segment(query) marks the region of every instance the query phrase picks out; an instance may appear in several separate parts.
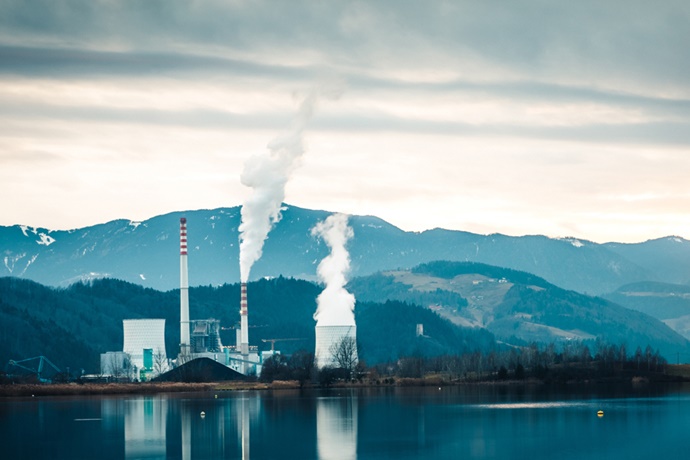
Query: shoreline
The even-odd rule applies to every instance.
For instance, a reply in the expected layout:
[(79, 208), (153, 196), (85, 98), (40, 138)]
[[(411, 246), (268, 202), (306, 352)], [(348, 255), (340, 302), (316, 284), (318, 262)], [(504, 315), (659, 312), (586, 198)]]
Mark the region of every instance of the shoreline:
[(392, 378), (384, 382), (368, 381), (356, 382), (337, 382), (328, 386), (309, 384), (300, 385), (299, 381), (276, 381), (268, 383), (262, 382), (230, 381), (196, 383), (170, 382), (95, 383), (73, 383), (29, 384), (25, 383), (0, 385), (0, 400), (48, 396), (101, 396), (148, 395), (185, 392), (193, 393), (237, 391), (310, 390), (337, 389), (350, 388), (356, 389), (375, 388), (448, 387), (466, 386), (470, 387), (483, 386), (506, 387), (551, 386), (584, 387), (595, 385), (614, 385), (655, 386), (661, 384), (686, 383), (690, 382), (686, 376), (667, 374), (662, 378), (650, 379), (646, 377), (576, 380), (560, 382), (535, 379), (511, 380), (451, 381), (435, 376), (424, 378)]

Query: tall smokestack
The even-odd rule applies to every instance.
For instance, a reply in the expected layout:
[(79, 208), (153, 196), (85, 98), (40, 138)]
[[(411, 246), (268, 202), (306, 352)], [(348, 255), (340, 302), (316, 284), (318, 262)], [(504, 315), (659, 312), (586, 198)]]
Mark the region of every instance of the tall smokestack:
[(248, 319), (247, 312), (248, 308), (247, 295), (247, 284), (242, 281), (241, 286), (240, 318), (241, 322), (240, 324), (241, 336), (240, 351), (242, 355), (248, 355), (249, 350), (248, 337)]
[(188, 286), (187, 247), (187, 239), (186, 218), (182, 217), (180, 220), (180, 355), (188, 357), (190, 350), (189, 306)]

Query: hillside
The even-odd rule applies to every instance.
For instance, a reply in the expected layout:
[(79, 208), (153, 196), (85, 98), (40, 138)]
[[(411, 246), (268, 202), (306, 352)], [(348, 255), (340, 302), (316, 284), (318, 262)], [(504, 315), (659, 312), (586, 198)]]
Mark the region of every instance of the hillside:
[(659, 321), (645, 314), (631, 310), (601, 298), (591, 297), (559, 288), (541, 278), (524, 272), (467, 262), (436, 262), (421, 265), (410, 270), (395, 270), (353, 280), (348, 286), (358, 299), (382, 302), (387, 297), (401, 301), (414, 300), (457, 325), (487, 329), (502, 341), (518, 345), (534, 341), (544, 343), (555, 341), (563, 344), (573, 340), (595, 341), (600, 338), (611, 343), (621, 343), (632, 349), (650, 344), (669, 357), (687, 351), (690, 344), (681, 336)]
[[(67, 288), (50, 288), (28, 280), (7, 277), (0, 280), (0, 370), (11, 359), (17, 360), (44, 355), (62, 369), (70, 367), (74, 373), (83, 368), (87, 372), (98, 372), (99, 354), (108, 351), (121, 350), (123, 343), (122, 320), (129, 318), (164, 318), (166, 322), (166, 350), (171, 357), (177, 355), (179, 340), (179, 291), (162, 292), (130, 283), (111, 279), (99, 279), (86, 283), (77, 283)], [(488, 348), (494, 345), (493, 335), (485, 331), (468, 330), (454, 325), (426, 309), (411, 304), (389, 303), (359, 303), (356, 310), (361, 358), (371, 364), (396, 359), (409, 353), (430, 356)], [(306, 281), (280, 277), (248, 284), (250, 343), (264, 350), (271, 346), (261, 339), (291, 338), (300, 340), (277, 342), (275, 347), (288, 354), (300, 349), (313, 350), (315, 342), (313, 314), (321, 287)], [(240, 285), (210, 286), (190, 288), (190, 319), (215, 318), (221, 320), (223, 344), (234, 344), (235, 332), (233, 328), (239, 321)], [(433, 337), (415, 338), (415, 326), (422, 322)]]
[[(46, 285), (66, 287), (77, 281), (106, 277), (120, 279), (159, 290), (178, 288), (179, 218), (185, 216), (188, 222), (189, 254), (189, 281), (192, 286), (233, 284), (239, 280), (238, 245), (239, 207), (169, 213), (139, 222), (120, 220), (69, 231), (58, 231), (22, 226), (0, 227), (0, 275), (30, 279)], [(480, 235), (466, 232), (437, 229), (420, 232), (406, 232), (374, 216), (352, 216), (350, 220), (355, 235), (347, 247), (352, 257), (352, 276), (364, 276), (387, 270), (406, 269), (435, 260), (478, 262), (533, 273), (556, 285), (588, 294), (601, 294), (613, 291), (622, 285), (640, 281), (659, 281), (682, 283), (690, 282), (690, 242), (674, 237), (628, 245), (614, 243), (602, 244), (571, 238), (556, 239), (539, 236)], [(252, 269), (252, 279), (282, 276), (314, 280), (318, 263), (327, 253), (327, 247), (310, 233), (311, 228), (330, 214), (326, 211), (306, 209), (285, 205), (282, 218), (266, 239), (263, 256)]]
[(633, 310), (639, 311), (659, 319), (686, 338), (690, 340), (690, 286), (666, 283), (650, 282), (640, 282), (622, 286), (614, 292), (603, 296), (607, 299)]

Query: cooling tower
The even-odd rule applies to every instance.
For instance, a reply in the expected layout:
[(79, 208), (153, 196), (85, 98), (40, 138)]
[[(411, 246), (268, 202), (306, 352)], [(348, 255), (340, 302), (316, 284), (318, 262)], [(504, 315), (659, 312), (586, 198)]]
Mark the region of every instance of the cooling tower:
[[(339, 347), (345, 353), (341, 353), (355, 365), (358, 360), (356, 344), (356, 326), (352, 325), (327, 325), (319, 326), (318, 323), (315, 329), (316, 346), (315, 353), (315, 363), (318, 368), (329, 367), (343, 367), (341, 362), (333, 355)], [(342, 342), (347, 338), (350, 342)]]
[(180, 355), (184, 356), (188, 356), (190, 352), (190, 333), (189, 314), (188, 279), (187, 256), (187, 241), (186, 218), (182, 217), (180, 220)]
[(152, 349), (154, 354), (161, 357), (162, 361), (166, 361), (165, 340), (165, 319), (125, 319), (123, 322), (124, 338), (123, 351), (129, 354), (133, 366), (140, 370), (144, 367), (144, 349)]

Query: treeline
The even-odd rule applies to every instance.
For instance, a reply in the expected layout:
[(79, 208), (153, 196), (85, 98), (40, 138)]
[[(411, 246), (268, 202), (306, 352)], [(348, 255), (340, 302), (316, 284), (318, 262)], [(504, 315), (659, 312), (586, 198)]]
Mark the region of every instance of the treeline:
[(447, 279), (451, 279), (460, 275), (482, 275), (490, 278), (499, 279), (504, 278), (513, 283), (540, 287), (545, 288), (553, 287), (553, 285), (542, 278), (533, 274), (521, 271), (473, 262), (464, 262), (436, 261), (419, 265), (411, 270), (414, 273), (427, 274), (433, 276)]
[(658, 351), (648, 346), (644, 349), (637, 347), (631, 354), (624, 344), (611, 344), (599, 340), (593, 343), (579, 342), (568, 343), (559, 349), (553, 343), (545, 346), (533, 343), (528, 346), (487, 352), (477, 351), (453, 355), (429, 356), (408, 356), (389, 362), (368, 366), (363, 360), (353, 366), (346, 359), (338, 358), (336, 366), (319, 369), (315, 368), (313, 354), (304, 350), (289, 356), (276, 356), (265, 362), (260, 381), (269, 382), (277, 380), (298, 380), (301, 386), (307, 383), (329, 386), (336, 381), (363, 381), (370, 384), (390, 384), (399, 379), (421, 379), (436, 377), (435, 381), (454, 382), (478, 382), (535, 379), (546, 382), (559, 382), (624, 378), (635, 376), (647, 376), (664, 372), (667, 362)]
[[(433, 374), (452, 380), (477, 381), (533, 378), (546, 381), (581, 380), (591, 378), (613, 377), (622, 374), (642, 374), (662, 372), (667, 363), (660, 353), (648, 346), (644, 349), (638, 347), (630, 354), (625, 345), (610, 344), (599, 340), (593, 343), (579, 342), (566, 343), (558, 350), (554, 343), (544, 346), (533, 343), (526, 347), (495, 350), (488, 353), (476, 352), (459, 355), (448, 355), (431, 358), (412, 356), (403, 358), (395, 362), (373, 367), (377, 375), (410, 378), (419, 378)], [(595, 350), (589, 349), (592, 344)]]

